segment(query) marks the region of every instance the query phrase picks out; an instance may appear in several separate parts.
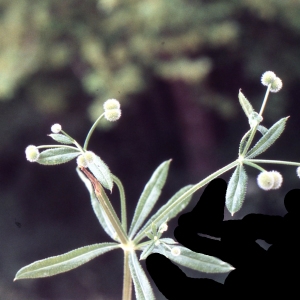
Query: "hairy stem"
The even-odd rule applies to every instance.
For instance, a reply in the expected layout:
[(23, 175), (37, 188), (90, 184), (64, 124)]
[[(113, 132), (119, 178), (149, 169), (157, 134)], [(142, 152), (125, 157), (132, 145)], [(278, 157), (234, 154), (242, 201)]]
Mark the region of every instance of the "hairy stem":
[(124, 264), (123, 283), (123, 289), (122, 300), (131, 300), (132, 296), (132, 280), (129, 267), (129, 254), (130, 252), (126, 250), (124, 250)]

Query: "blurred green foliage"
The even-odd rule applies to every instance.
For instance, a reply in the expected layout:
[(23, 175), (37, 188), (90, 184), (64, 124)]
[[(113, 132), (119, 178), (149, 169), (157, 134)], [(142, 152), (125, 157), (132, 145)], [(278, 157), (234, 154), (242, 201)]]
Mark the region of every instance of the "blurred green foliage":
[[(249, 78), (260, 76), (265, 69), (261, 69), (262, 64), (273, 66), (280, 70), (286, 68), (276, 63), (277, 56), (281, 55), (286, 64), (294, 64), (300, 61), (297, 53), (291, 45), (290, 51), (279, 52), (286, 42), (278, 31), (280, 25), (284, 29), (299, 34), (300, 26), (299, 10), (300, 1), (259, 0), (227, 1), (174, 0), (170, 1), (154, 0), (42, 0), (0, 0), (0, 100), (10, 100), (20, 88), (24, 88), (28, 99), (35, 102), (38, 108), (46, 112), (62, 111), (67, 106), (66, 99), (75, 87), (57, 77), (49, 80), (47, 74), (68, 69), (76, 76), (86, 92), (93, 100), (88, 109), (93, 120), (98, 116), (102, 105), (106, 99), (115, 97), (124, 102), (132, 95), (144, 90), (153, 75), (168, 81), (181, 80), (194, 87), (203, 83), (214, 67), (216, 62), (210, 54), (218, 50), (229, 52), (233, 61), (237, 57), (245, 62), (244, 66)], [(202, 84), (212, 101), (220, 96), (212, 93), (207, 85)], [(258, 53), (264, 47), (264, 53)]]

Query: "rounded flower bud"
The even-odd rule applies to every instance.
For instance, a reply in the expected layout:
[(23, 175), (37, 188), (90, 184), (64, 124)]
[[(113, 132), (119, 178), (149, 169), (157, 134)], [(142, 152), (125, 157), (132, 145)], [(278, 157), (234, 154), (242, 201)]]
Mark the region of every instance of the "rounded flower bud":
[(298, 177), (300, 178), (300, 165), (298, 168), (297, 166), (296, 172)]
[(114, 121), (118, 120), (121, 116), (121, 110), (119, 109), (109, 109), (104, 112), (104, 117), (109, 121)]
[(62, 128), (60, 124), (55, 124), (51, 126), (51, 131), (54, 133), (59, 133), (60, 132)]
[(271, 71), (267, 71), (262, 75), (261, 80), (261, 82), (263, 85), (268, 86), (270, 84), (272, 84), (276, 77), (275, 73)]
[(33, 162), (37, 161), (39, 157), (40, 154), (38, 149), (37, 147), (33, 145), (28, 145), (30, 146), (27, 146), (25, 150), (26, 158), (28, 161)]
[(108, 100), (104, 102), (103, 106), (104, 110), (119, 109), (120, 109), (120, 104), (118, 100), (114, 99), (108, 99)]
[(281, 187), (283, 180), (283, 178), (281, 174), (277, 171), (270, 171), (272, 172), (268, 172), (273, 176), (274, 180), (274, 184), (272, 188), (273, 189), (277, 189)]
[(257, 178), (257, 182), (259, 187), (265, 190), (269, 190), (273, 188), (274, 184), (274, 177), (270, 172), (264, 171), (260, 173)]
[(171, 254), (174, 256), (179, 256), (181, 252), (180, 248), (176, 247), (173, 247), (171, 250)]
[(271, 86), (270, 91), (275, 93), (276, 92), (277, 92), (281, 89), (283, 85), (282, 82), (280, 78), (276, 77), (272, 83)]
[(166, 230), (167, 232), (168, 226), (166, 223), (162, 223), (164, 224), (161, 224), (158, 231), (161, 233), (165, 232)]
[(77, 157), (77, 161), (76, 159), (78, 167), (82, 167), (86, 168), (88, 164), (84, 156), (85, 155), (80, 155)]
[(84, 157), (86, 161), (87, 165), (93, 163), (95, 158), (95, 155), (92, 151), (88, 151), (84, 153)]

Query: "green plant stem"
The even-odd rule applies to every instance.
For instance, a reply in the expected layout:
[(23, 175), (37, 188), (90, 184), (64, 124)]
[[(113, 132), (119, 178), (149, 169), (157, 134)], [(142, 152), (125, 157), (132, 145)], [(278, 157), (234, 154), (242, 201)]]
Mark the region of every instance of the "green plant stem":
[(296, 166), (300, 166), (300, 162), (292, 162), (286, 161), (270, 160), (253, 159), (246, 159), (245, 157), (244, 162), (246, 163), (250, 162), (257, 163), (265, 163), (276, 164), (280, 164)]
[(73, 139), (70, 135), (68, 135), (65, 131), (61, 130), (62, 133), (66, 136), (73, 140), (73, 144), (75, 144), (79, 150), (83, 153), (84, 153), (83, 149), (77, 141)]
[(110, 202), (102, 186), (96, 178), (85, 168), (81, 168), (81, 170), (87, 177), (91, 182), (94, 189), (95, 194), (110, 222), (115, 230), (120, 241), (125, 246), (129, 244), (129, 239), (122, 226), (115, 211)]
[(98, 117), (98, 118), (94, 123), (90, 129), (85, 140), (84, 144), (83, 149), (86, 150), (91, 136), (99, 122), (102, 118), (104, 116), (104, 112), (103, 114)]
[(37, 146), (38, 149), (49, 148), (67, 148), (71, 149), (76, 150), (79, 152), (81, 151), (77, 148), (72, 146), (64, 145), (43, 145), (41, 146)]
[(256, 164), (249, 161), (245, 159), (244, 158), (243, 163), (245, 163), (247, 165), (251, 166), (257, 169), (262, 172), (265, 171), (266, 171), (266, 170)]
[(261, 117), (262, 115), (267, 102), (271, 86), (271, 84), (269, 84), (264, 98), (259, 114)]
[[(187, 191), (183, 194), (174, 202), (172, 206), (169, 207), (164, 216), (159, 217), (156, 219), (152, 220), (153, 223), (158, 224), (165, 219), (168, 214), (168, 212), (172, 210), (175, 207), (180, 206), (183, 201), (188, 197), (194, 193), (199, 189), (217, 177), (233, 168), (239, 164), (241, 160), (235, 160), (229, 164), (213, 173), (198, 183), (193, 186)], [(147, 232), (151, 230), (151, 224), (145, 228), (142, 232), (138, 233), (133, 241), (134, 245), (137, 245), (140, 240), (145, 236), (145, 232)]]
[(124, 263), (123, 282), (123, 289), (122, 300), (131, 300), (132, 296), (132, 280), (130, 272), (129, 263), (129, 254), (130, 252), (126, 250), (124, 250)]
[(125, 232), (127, 232), (127, 222), (126, 205), (126, 200), (125, 195), (124, 188), (120, 180), (114, 175), (112, 175), (113, 180), (116, 184), (119, 190), (120, 195), (121, 209), (121, 220), (122, 226)]
[[(251, 134), (241, 155), (243, 157), (244, 157), (248, 150), (253, 140), (259, 124), (257, 123), (252, 129)], [(272, 85), (268, 85), (267, 91), (266, 91), (264, 99), (260, 110), (259, 114), (261, 117), (263, 112), (268, 99), (269, 94), (271, 86)]]

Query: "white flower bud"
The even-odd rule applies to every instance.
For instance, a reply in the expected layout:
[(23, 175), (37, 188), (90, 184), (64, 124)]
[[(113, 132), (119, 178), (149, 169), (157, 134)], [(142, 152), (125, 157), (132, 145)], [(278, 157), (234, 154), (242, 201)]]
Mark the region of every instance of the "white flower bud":
[(121, 116), (121, 110), (119, 109), (108, 109), (110, 110), (105, 110), (104, 115), (105, 118), (109, 121), (114, 121), (118, 120)]
[(78, 167), (82, 167), (86, 168), (88, 165), (88, 164), (84, 156), (85, 155), (80, 155), (77, 157), (77, 161), (76, 159)]
[(38, 149), (37, 147), (33, 145), (28, 145), (30, 146), (26, 147), (25, 151), (26, 157), (27, 160), (31, 162), (34, 162), (38, 160), (40, 154)]
[(51, 131), (54, 133), (59, 133), (60, 132), (62, 128), (60, 124), (55, 124), (51, 126)]
[(276, 77), (272, 83), (271, 86), (270, 91), (275, 93), (279, 91), (282, 87), (283, 86), (282, 82), (280, 78)]
[(298, 177), (300, 178), (300, 165), (298, 168), (297, 166), (296, 172)]
[(272, 84), (276, 77), (275, 73), (271, 71), (267, 71), (262, 75), (261, 80), (261, 82), (263, 85), (268, 86), (270, 84)]
[(274, 184), (272, 188), (273, 189), (277, 189), (281, 187), (283, 180), (283, 178), (281, 174), (277, 171), (270, 171), (272, 172), (268, 172), (273, 176), (274, 180)]
[(166, 223), (162, 223), (164, 224), (161, 224), (158, 231), (161, 233), (165, 232), (166, 230), (167, 232), (168, 226)]
[(103, 106), (104, 110), (119, 109), (120, 109), (120, 104), (118, 100), (114, 99), (108, 99), (108, 100), (104, 102)]
[(174, 256), (179, 256), (181, 252), (180, 248), (176, 247), (173, 247), (171, 250), (171, 254)]
[(259, 187), (265, 190), (269, 190), (273, 188), (274, 184), (274, 179), (273, 175), (270, 172), (264, 171), (260, 173), (257, 178), (257, 182)]
[(93, 163), (95, 158), (95, 154), (91, 151), (86, 151), (84, 154), (84, 158), (85, 158), (87, 165)]

